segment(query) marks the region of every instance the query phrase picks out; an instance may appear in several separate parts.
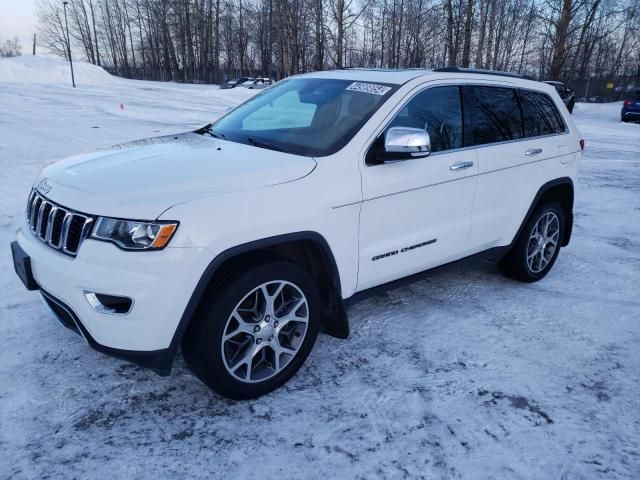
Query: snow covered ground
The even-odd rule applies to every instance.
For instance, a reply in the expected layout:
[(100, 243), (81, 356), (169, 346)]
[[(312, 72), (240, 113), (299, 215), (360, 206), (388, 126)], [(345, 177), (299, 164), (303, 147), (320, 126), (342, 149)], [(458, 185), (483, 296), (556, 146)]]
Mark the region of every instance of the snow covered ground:
[(517, 284), (500, 276), (493, 265), (475, 259), (436, 270), (425, 280), (356, 304), (350, 311), (352, 334), (348, 342), (321, 335), (313, 353), (298, 375), (281, 390), (255, 401), (233, 402), (215, 396), (193, 378), (179, 357), (171, 377), (165, 378), (92, 351), (79, 337), (59, 326), (33, 293), (26, 292), (13, 272), (9, 250), (31, 183), (43, 165), (66, 155), (127, 140), (176, 132), (201, 126), (252, 94), (244, 90), (120, 80), (92, 72), (75, 90), (63, 82), (65, 74), (15, 74), (28, 60), (12, 64), (0, 60), (0, 354), (0, 478), (291, 478), (560, 479), (640, 479), (640, 145), (640, 125), (619, 124), (619, 104), (576, 105), (575, 115), (587, 144), (578, 193), (574, 237), (546, 279), (534, 285)]

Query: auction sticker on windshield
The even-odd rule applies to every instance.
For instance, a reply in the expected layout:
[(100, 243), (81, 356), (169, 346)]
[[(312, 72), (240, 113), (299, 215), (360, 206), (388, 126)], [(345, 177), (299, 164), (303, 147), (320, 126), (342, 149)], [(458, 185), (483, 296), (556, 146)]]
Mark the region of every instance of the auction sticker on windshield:
[(364, 93), (368, 93), (382, 96), (386, 94), (392, 88), (387, 86), (377, 84), (360, 82), (354, 82), (345, 89), (348, 90), (355, 91)]

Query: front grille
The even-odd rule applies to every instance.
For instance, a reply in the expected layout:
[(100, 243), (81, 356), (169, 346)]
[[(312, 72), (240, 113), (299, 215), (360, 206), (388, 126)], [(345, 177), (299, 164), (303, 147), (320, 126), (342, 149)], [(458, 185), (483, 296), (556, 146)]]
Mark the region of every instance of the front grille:
[(82, 242), (89, 235), (94, 221), (93, 217), (63, 207), (45, 198), (34, 189), (31, 193), (27, 205), (27, 220), (33, 234), (40, 240), (52, 248), (71, 256), (76, 256)]

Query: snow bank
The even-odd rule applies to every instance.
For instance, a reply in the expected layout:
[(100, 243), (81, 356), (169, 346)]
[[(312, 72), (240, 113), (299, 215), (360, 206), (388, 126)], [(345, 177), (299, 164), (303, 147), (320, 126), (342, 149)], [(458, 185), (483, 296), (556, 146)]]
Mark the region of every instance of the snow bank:
[[(13, 58), (0, 58), (0, 82), (62, 84), (71, 85), (71, 76), (69, 64), (66, 60), (58, 57), (48, 57), (28, 55), (25, 55)], [(74, 72), (76, 84), (104, 84), (113, 82), (115, 78), (101, 68), (90, 63), (74, 61)]]

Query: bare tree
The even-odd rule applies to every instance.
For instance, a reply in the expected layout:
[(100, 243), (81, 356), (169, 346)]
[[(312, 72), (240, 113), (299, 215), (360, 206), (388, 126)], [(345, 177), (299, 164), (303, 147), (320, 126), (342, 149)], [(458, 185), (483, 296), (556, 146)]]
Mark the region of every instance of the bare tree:
[[(446, 65), (471, 66), (526, 73), (539, 77), (578, 81), (593, 75), (616, 77), (638, 77), (640, 73), (639, 0), (69, 0), (69, 36), (74, 54), (121, 76), (190, 82), (216, 82), (227, 76), (275, 74), (277, 78), (311, 70), (352, 67), (434, 67)], [(65, 56), (65, 31), (61, 3), (57, 0), (38, 0), (37, 9), (40, 43), (50, 51)]]
[(1, 43), (0, 44), (0, 57), (10, 58), (11, 57), (15, 57), (21, 55), (22, 49), (18, 38), (14, 37), (13, 39), (8, 39)]

